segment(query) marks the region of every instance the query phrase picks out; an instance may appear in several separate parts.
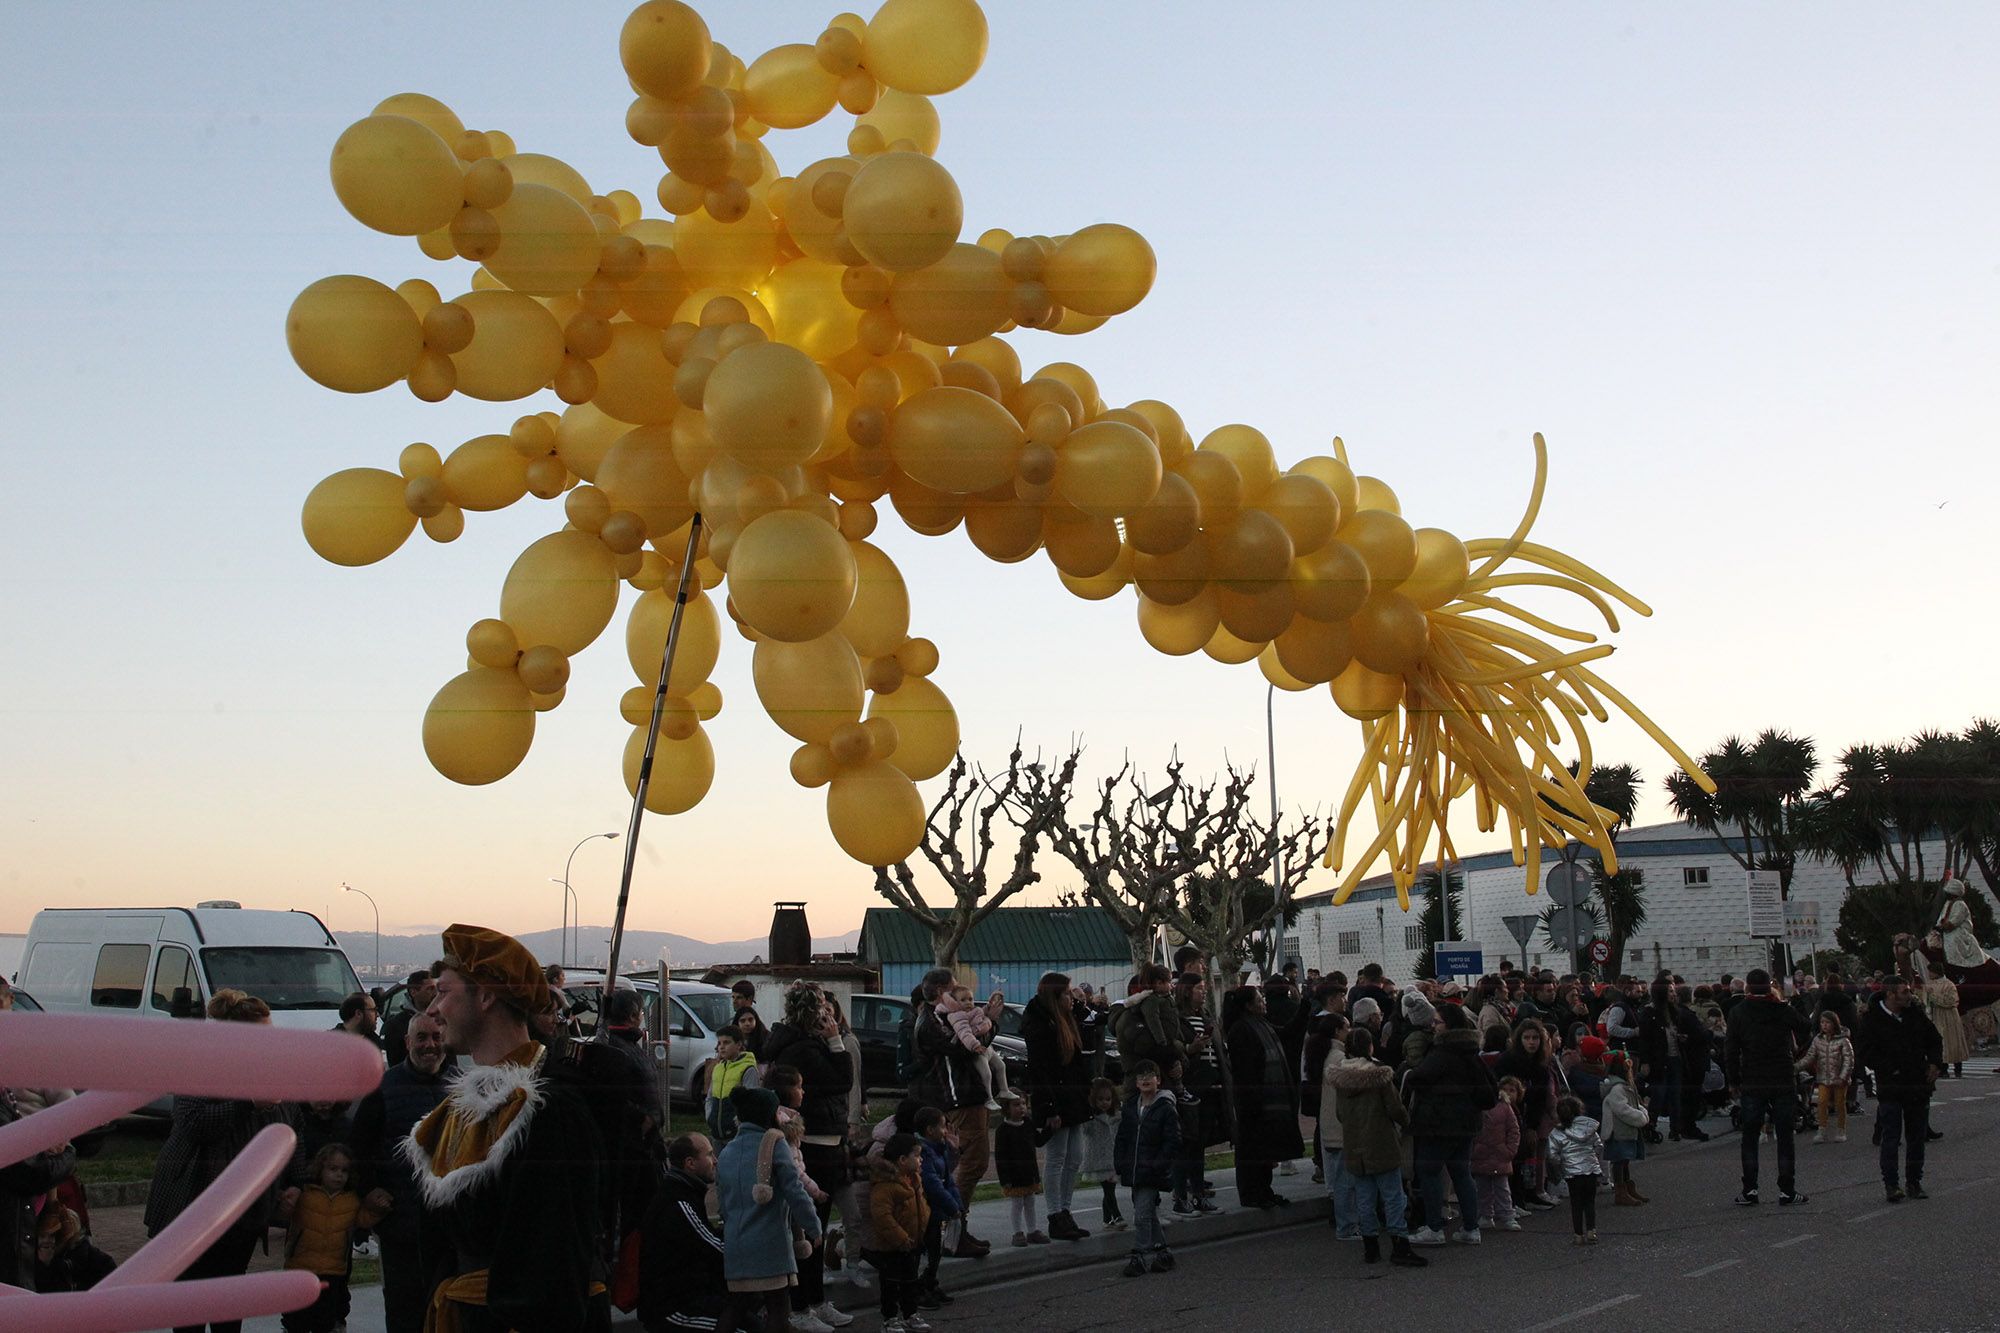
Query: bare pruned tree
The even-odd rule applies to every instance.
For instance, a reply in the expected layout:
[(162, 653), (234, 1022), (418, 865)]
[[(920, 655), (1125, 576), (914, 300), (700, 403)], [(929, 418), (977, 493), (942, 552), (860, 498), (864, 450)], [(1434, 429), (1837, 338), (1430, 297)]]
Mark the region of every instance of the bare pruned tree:
[[(1080, 745), (1052, 767), (1039, 754), (1027, 759), (1018, 737), (1005, 771), (991, 776), (959, 754), (948, 775), (946, 787), (930, 811), (920, 852), (950, 894), (950, 905), (933, 906), (919, 885), (910, 861), (875, 868), (875, 888), (881, 895), (930, 931), (935, 966), (952, 967), (969, 932), (1008, 900), (1041, 878), (1034, 865), (1040, 842), (1067, 806), (1081, 752)], [(1005, 876), (996, 880), (988, 869), (1003, 838), (1005, 860), (994, 872)], [(962, 844), (962, 835), (969, 829), (975, 845), (969, 856)]]

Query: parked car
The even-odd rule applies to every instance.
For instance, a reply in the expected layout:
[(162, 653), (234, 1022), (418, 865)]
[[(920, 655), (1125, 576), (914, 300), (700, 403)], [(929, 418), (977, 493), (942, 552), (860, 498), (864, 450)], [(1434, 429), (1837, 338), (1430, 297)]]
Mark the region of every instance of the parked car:
[[(715, 1052), (715, 1033), (733, 1020), (734, 1006), (729, 989), (700, 983), (676, 981), (670, 987), (667, 1022), (660, 1024), (660, 995), (656, 976), (620, 977), (618, 987), (636, 991), (642, 998), (647, 1031), (665, 1039), (667, 1051), (662, 1070), (663, 1096), (678, 1105), (700, 1107), (705, 1089), (697, 1083), (702, 1066)], [(603, 972), (586, 969), (571, 969), (566, 973), (565, 998), (580, 1029), (586, 1037), (595, 1033), (602, 999)]]
[(42, 1006), (30, 995), (26, 992), (17, 988), (13, 992), (13, 1009), (20, 1012), (45, 1012)]
[[(904, 1086), (896, 1068), (901, 1025), (913, 1007), (908, 997), (862, 994), (853, 996), (848, 1009), (850, 1025), (862, 1045), (864, 1074), (870, 1089), (900, 1090)], [(992, 1047), (1002, 1055), (1010, 1085), (1024, 1082), (1027, 1075), (1026, 1047), (1019, 1033), (1026, 1006), (1019, 1004), (1004, 1004)], [(1103, 1035), (1104, 1061), (1100, 1072), (1115, 1080), (1123, 1077), (1109, 1020), (1098, 1026)]]

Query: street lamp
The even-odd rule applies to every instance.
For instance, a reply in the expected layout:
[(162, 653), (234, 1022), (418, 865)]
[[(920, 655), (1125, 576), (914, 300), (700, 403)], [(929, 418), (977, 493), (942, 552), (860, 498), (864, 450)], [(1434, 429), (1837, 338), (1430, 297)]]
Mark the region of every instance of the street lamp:
[(373, 974), (378, 983), (381, 978), (381, 939), (379, 909), (371, 895), (365, 891), (357, 889), (343, 882), (344, 891), (359, 894), (368, 900), (374, 912), (375, 926), (375, 957)]
[[(569, 950), (565, 941), (571, 925), (570, 902), (573, 892), (570, 887), (570, 869), (577, 851), (589, 841), (599, 838), (614, 840), (619, 836), (615, 831), (586, 836), (577, 843), (566, 861), (564, 874), (560, 882), (564, 889), (563, 906), (563, 927), (559, 939), (559, 953), (565, 966), (569, 963)], [(580, 905), (578, 912), (578, 925), (580, 929)]]

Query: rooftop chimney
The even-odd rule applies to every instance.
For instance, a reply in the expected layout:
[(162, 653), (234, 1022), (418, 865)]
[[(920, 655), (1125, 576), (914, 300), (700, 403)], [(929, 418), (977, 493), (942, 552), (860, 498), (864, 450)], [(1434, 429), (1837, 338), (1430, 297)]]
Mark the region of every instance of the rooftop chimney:
[(769, 935), (769, 963), (774, 966), (802, 966), (810, 964), (812, 956), (812, 937), (803, 902), (776, 902), (774, 906), (774, 913)]

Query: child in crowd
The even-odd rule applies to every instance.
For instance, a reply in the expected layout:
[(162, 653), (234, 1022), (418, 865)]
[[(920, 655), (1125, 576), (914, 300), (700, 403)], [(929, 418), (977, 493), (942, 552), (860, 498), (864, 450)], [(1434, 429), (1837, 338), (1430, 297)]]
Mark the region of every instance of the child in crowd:
[(918, 1301), (922, 1290), (918, 1267), (931, 1217), (923, 1180), (924, 1144), (914, 1133), (895, 1133), (887, 1141), (882, 1154), (867, 1159), (871, 1188), (869, 1198), (870, 1242), (861, 1255), (880, 1275), (883, 1333), (928, 1333), (932, 1326), (919, 1313)]
[(1823, 1010), (1819, 1016), (1819, 1030), (1806, 1054), (1799, 1062), (1799, 1067), (1814, 1074), (1819, 1128), (1813, 1141), (1817, 1143), (1844, 1143), (1847, 1137), (1848, 1087), (1853, 1078), (1856, 1062), (1854, 1046), (1835, 1011)]
[(1160, 1067), (1151, 1060), (1141, 1059), (1131, 1067), (1135, 1090), (1123, 1106), (1114, 1149), (1115, 1170), (1131, 1187), (1134, 1210), (1134, 1247), (1123, 1273), (1128, 1277), (1171, 1271), (1176, 1267), (1158, 1217), (1161, 1191), (1171, 1188), (1172, 1166), (1180, 1145), (1180, 1121), (1174, 1094), (1162, 1087)]
[(1349, 1028), (1345, 1057), (1333, 1076), (1342, 1133), (1341, 1188), (1353, 1190), (1365, 1264), (1380, 1262), (1380, 1231), (1385, 1222), (1392, 1242), (1392, 1265), (1421, 1268), (1430, 1262), (1410, 1249), (1407, 1227), (1407, 1199), (1402, 1182), (1402, 1148), (1398, 1129), (1409, 1124), (1409, 1112), (1392, 1085), (1393, 1070), (1377, 1059), (1374, 1032), (1357, 1023)]
[(997, 1177), (1003, 1193), (1009, 1198), (1013, 1228), (1012, 1244), (1016, 1247), (1049, 1243), (1049, 1237), (1040, 1229), (1037, 1221), (1036, 1198), (1041, 1189), (1034, 1130), (1027, 1120), (1027, 1103), (1017, 1092), (1002, 1092), (1003, 1120), (995, 1131), (993, 1156)]
[(1115, 1142), (1119, 1119), (1118, 1088), (1109, 1078), (1098, 1077), (1091, 1084), (1089, 1105), (1093, 1116), (1082, 1127), (1084, 1147), (1083, 1173), (1100, 1180), (1103, 1199), (1101, 1215), (1104, 1231), (1121, 1231), (1129, 1227), (1120, 1210), (1117, 1191), (1118, 1181), (1115, 1163)]
[[(791, 1105), (781, 1105), (777, 1114), (778, 1126), (783, 1133), (791, 1157), (809, 1196), (816, 1205), (826, 1203), (830, 1196), (815, 1182), (807, 1171), (802, 1149), (805, 1127), (802, 1116)], [(781, 1099), (786, 1094), (780, 1090)]]
[(1648, 1113), (1631, 1084), (1628, 1058), (1624, 1052), (1611, 1052), (1606, 1058), (1606, 1073), (1601, 1084), (1604, 1124), (1609, 1134), (1604, 1155), (1610, 1167), (1614, 1190), (1614, 1206), (1638, 1206), (1649, 1201), (1638, 1189), (1631, 1175), (1631, 1163), (1645, 1157), (1645, 1134), (1649, 1121)]
[(945, 1123), (942, 1111), (931, 1105), (917, 1111), (912, 1124), (922, 1141), (923, 1155), (921, 1174), (929, 1215), (924, 1237), (925, 1256), (922, 1283), (925, 1293), (946, 1303), (937, 1277), (942, 1255), (942, 1230), (945, 1223), (963, 1217), (964, 1205), (955, 1182), (959, 1152)]
[(738, 1086), (758, 1087), (756, 1059), (747, 1049), (741, 1031), (733, 1025), (724, 1027), (716, 1035), (716, 1053), (704, 1064), (703, 1079), (706, 1090), (704, 1113), (714, 1141), (721, 1145), (733, 1138), (737, 1128), (736, 1115), (728, 1100), (730, 1092)]
[(1600, 1180), (1599, 1156), (1602, 1146), (1596, 1121), (1583, 1113), (1582, 1101), (1572, 1095), (1559, 1098), (1556, 1107), (1556, 1126), (1548, 1136), (1546, 1149), (1551, 1176), (1560, 1176), (1567, 1184), (1576, 1246), (1598, 1244), (1594, 1195)]
[(985, 1007), (976, 1003), (969, 988), (961, 985), (939, 996), (936, 1005), (937, 1011), (943, 1015), (961, 1045), (975, 1057), (974, 1066), (976, 1075), (987, 1094), (986, 1108), (989, 1112), (1001, 1110), (1000, 1101), (1009, 1089), (1004, 1060), (989, 1044), (995, 1026)]
[(1525, 1090), (1521, 1080), (1511, 1075), (1499, 1079), (1497, 1103), (1483, 1113), (1482, 1125), (1472, 1147), (1470, 1165), (1478, 1187), (1481, 1230), (1490, 1225), (1509, 1232), (1522, 1229), (1513, 1204), (1511, 1182), (1514, 1160), (1518, 1152), (1521, 1132), (1518, 1109)]
[(37, 1222), (35, 1271), (37, 1292), (76, 1292), (90, 1289), (115, 1269), (116, 1263), (108, 1254), (97, 1248), (83, 1231), (80, 1217), (72, 1210), (53, 1202), (44, 1208)]
[(284, 1314), (281, 1321), (286, 1333), (329, 1333), (345, 1324), (351, 1305), (348, 1283), (356, 1228), (369, 1227), (386, 1215), (390, 1200), (384, 1191), (372, 1191), (365, 1201), (349, 1187), (353, 1175), (354, 1155), (345, 1144), (331, 1143), (322, 1146), (311, 1161), (307, 1185), (284, 1190), (280, 1205), (287, 1222), (285, 1268), (314, 1273), (324, 1284), (316, 1301), (308, 1307)]

